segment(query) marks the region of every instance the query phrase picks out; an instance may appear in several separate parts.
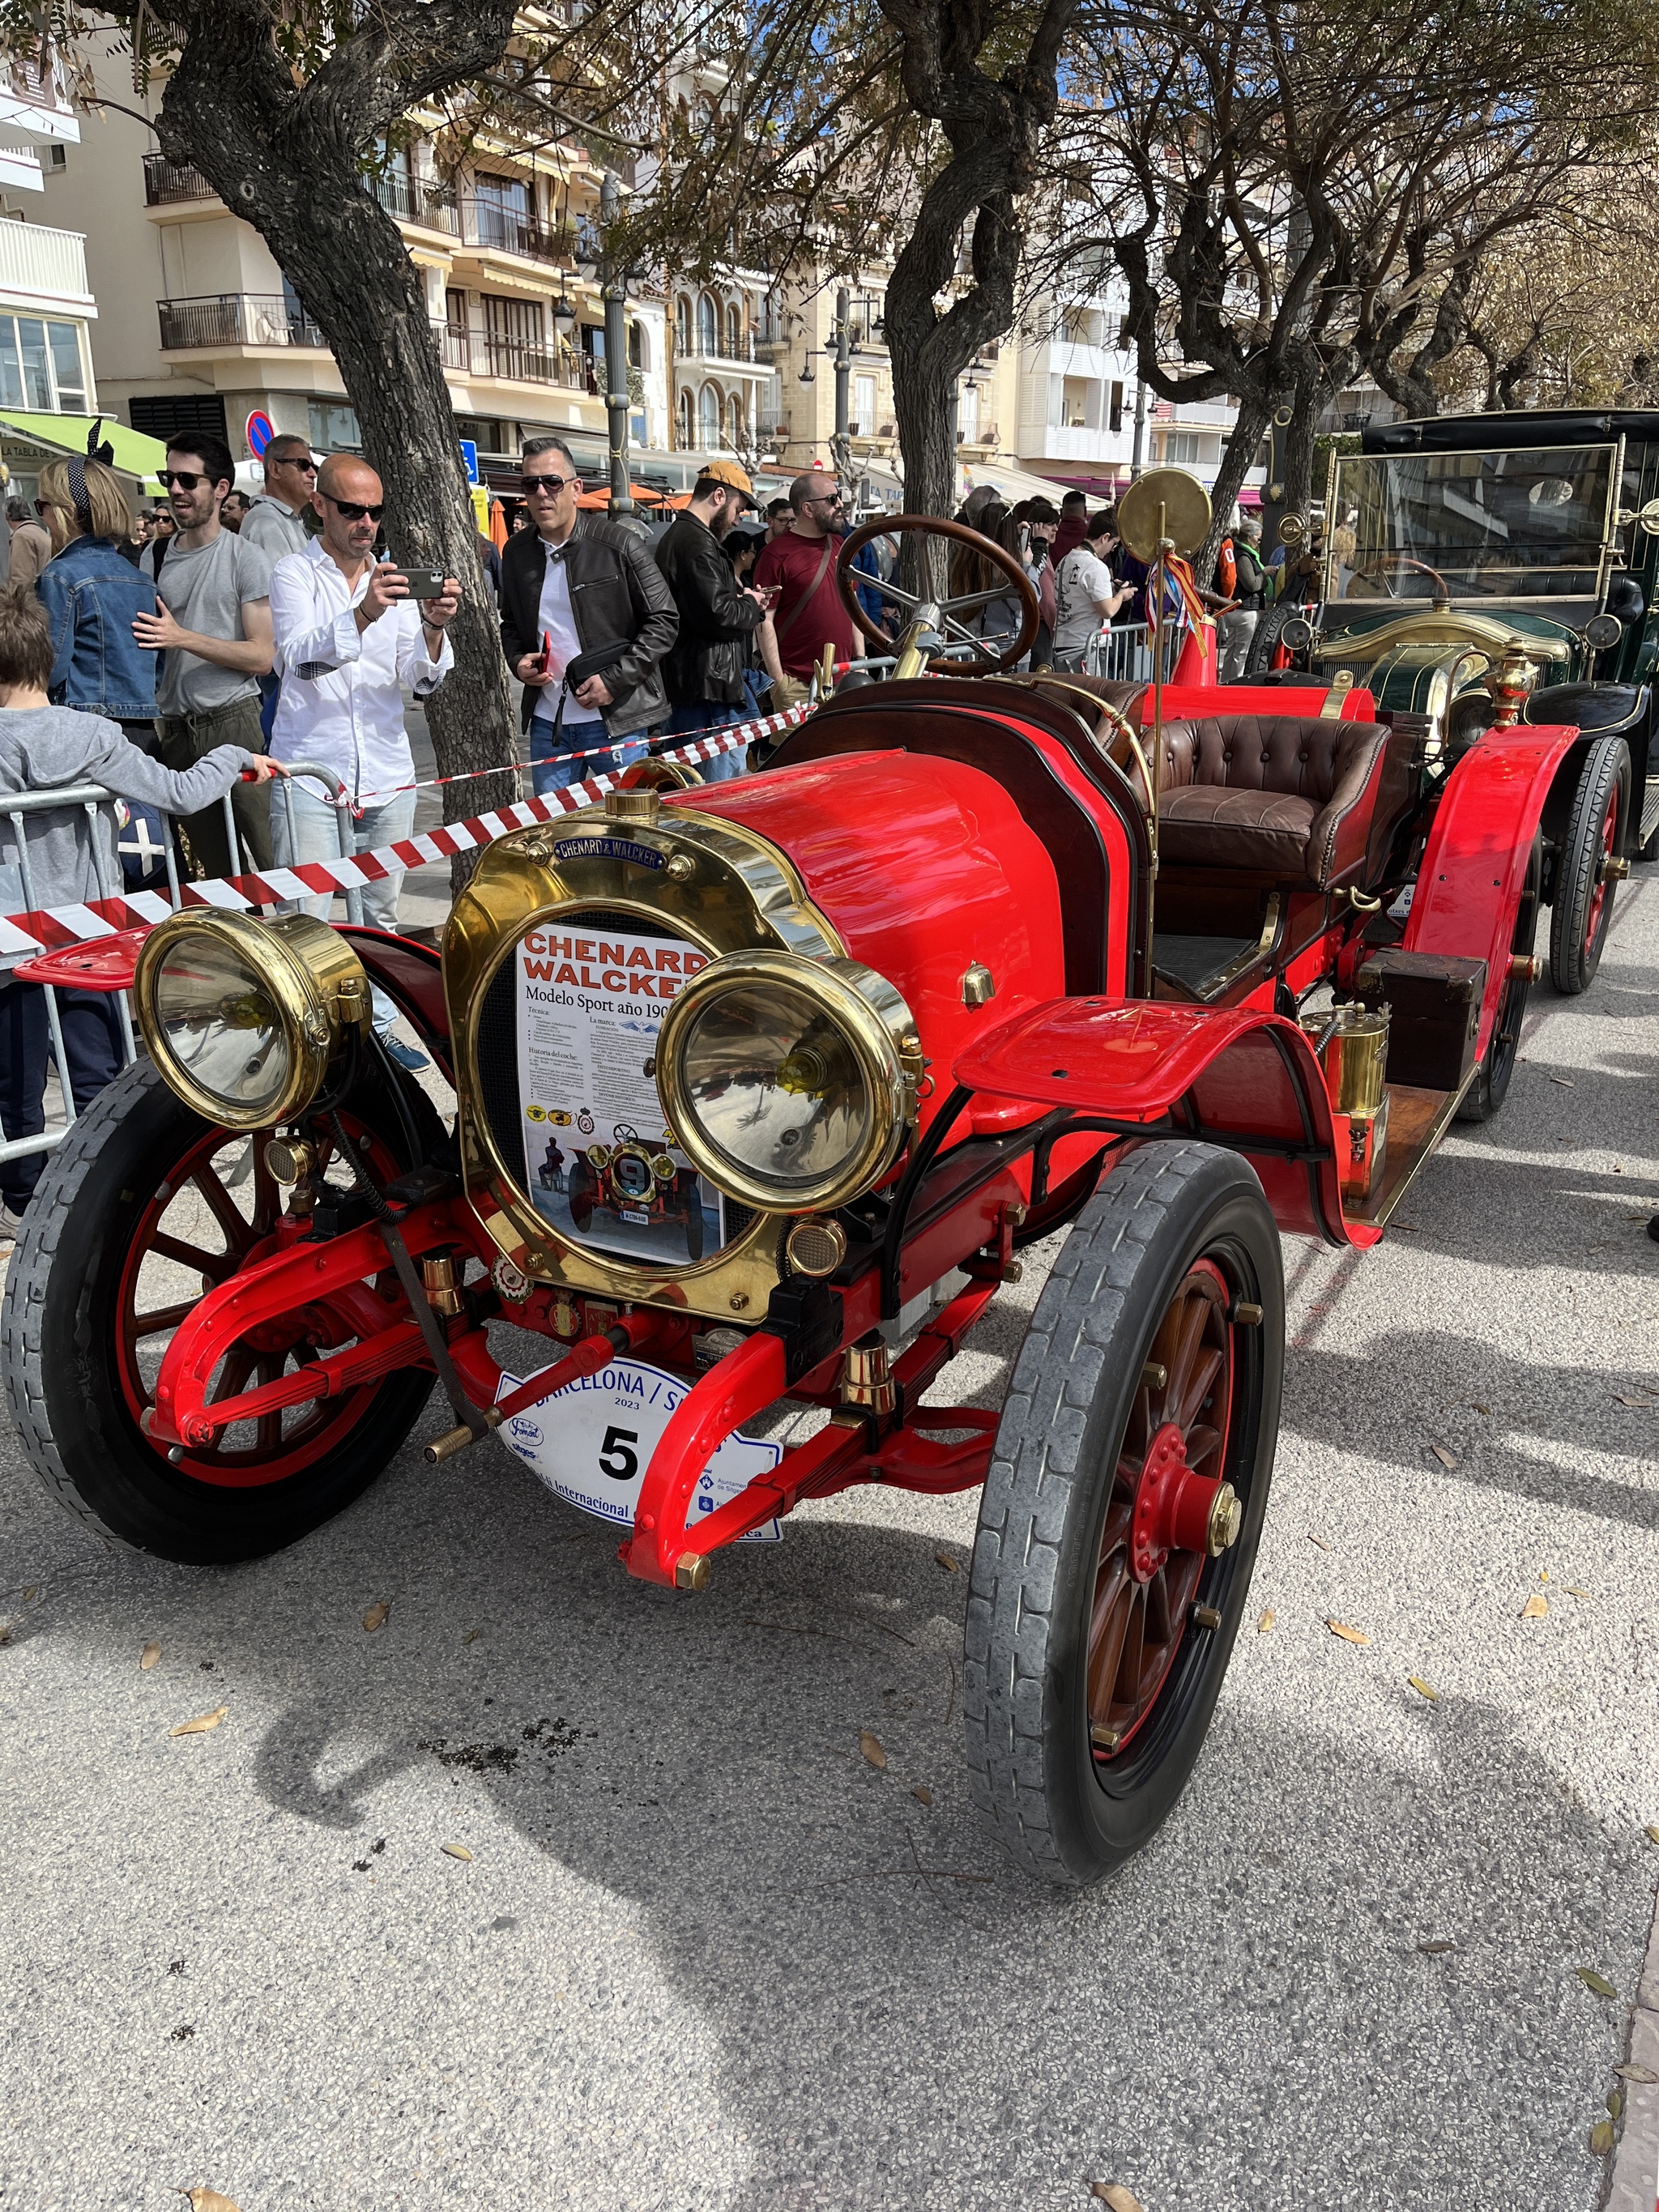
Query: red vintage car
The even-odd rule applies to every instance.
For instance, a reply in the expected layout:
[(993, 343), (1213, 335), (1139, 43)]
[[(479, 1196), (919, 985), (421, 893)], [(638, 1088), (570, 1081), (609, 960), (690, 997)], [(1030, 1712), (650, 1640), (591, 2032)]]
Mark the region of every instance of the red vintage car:
[[(977, 1802), (1020, 1864), (1059, 1883), (1098, 1877), (1153, 1834), (1194, 1769), (1245, 1608), (1273, 1462), (1284, 1355), (1283, 1236), (1370, 1246), (1455, 1115), (1490, 1115), (1510, 1084), (1534, 956), (1540, 809), (1574, 732), (1504, 720), (1449, 761), (1427, 717), (1379, 715), (1359, 688), (1214, 689), (1198, 655), (1154, 708), (1137, 690), (1006, 674), (1036, 623), (1024, 574), (991, 548), (1025, 615), (1022, 637), (996, 653), (970, 634), (975, 610), (888, 587), (908, 623), (895, 675), (830, 698), (755, 775), (708, 788), (620, 788), (603, 807), (508, 836), (484, 854), (436, 953), (371, 930), (188, 909), (147, 938), (133, 979), (149, 1054), (77, 1122), (43, 1175), (6, 1291), (3, 1358), (15, 1419), (44, 1481), (94, 1528), (169, 1559), (228, 1563), (292, 1544), (362, 1492), (408, 1437), (437, 1378), (454, 1414), (434, 1461), (501, 1432), (549, 1481), (623, 1523), (623, 1571), (693, 1594), (722, 1549), (781, 1522), (799, 1502), (872, 1481), (934, 1494), (983, 1486), (966, 1617), (965, 1749)], [(532, 1200), (546, 1127), (526, 1124), (527, 1066), (636, 1111), (721, 1196), (720, 1237), (699, 1255), (630, 1256), (561, 1232)], [(999, 1413), (929, 1398), (1025, 1244), (1066, 1231)], [(455, 1085), (453, 1128), (375, 1046), (370, 981), (397, 1000)], [(738, 1431), (784, 1400), (823, 1411), (817, 1431), (784, 1450)], [(548, 1364), (523, 1381), (505, 1376), (490, 1338), (500, 1321), (548, 1339)], [(588, 987), (633, 975), (643, 1030), (618, 1024)], [(520, 949), (531, 934), (562, 964), (532, 987)]]

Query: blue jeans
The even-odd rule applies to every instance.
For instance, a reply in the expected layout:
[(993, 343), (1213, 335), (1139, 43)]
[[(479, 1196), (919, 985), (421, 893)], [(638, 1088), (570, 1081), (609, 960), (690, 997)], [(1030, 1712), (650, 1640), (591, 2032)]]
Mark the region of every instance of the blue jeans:
[[(50, 1037), (45, 990), (40, 984), (14, 981), (0, 984), (0, 1135), (11, 1139), (40, 1134), (45, 1128), (44, 1101)], [(57, 1001), (71, 1092), (77, 1114), (83, 1113), (122, 1065), (122, 1041), (112, 994), (58, 989)], [(0, 1163), (0, 1193), (16, 1212), (25, 1208), (49, 1155), (37, 1152)]]
[[(744, 708), (728, 703), (709, 701), (690, 701), (675, 707), (665, 726), (665, 734), (678, 735), (728, 727), (749, 718)], [(741, 749), (735, 749), (708, 761), (694, 763), (705, 783), (713, 784), (738, 776), (744, 773), (744, 754)]]
[[(341, 852), (336, 810), (320, 796), (318, 785), (286, 778), (273, 784), (271, 828), (275, 865), (283, 867), (340, 858)], [(407, 838), (412, 833), (416, 795), (410, 790), (366, 806), (361, 817), (349, 817), (353, 850), (361, 854)], [(364, 923), (387, 931), (396, 931), (403, 870), (398, 868), (380, 881), (363, 885), (361, 895)], [(397, 1018), (397, 1006), (377, 988), (374, 992), (374, 1026), (384, 1034)], [(331, 906), (329, 896), (288, 902), (285, 911), (305, 911), (327, 921)]]
[(558, 729), (556, 744), (554, 722), (538, 716), (532, 720), (529, 736), (529, 751), (534, 794), (540, 796), (555, 788), (566, 787), (602, 774), (611, 775), (643, 756), (649, 733), (643, 730), (617, 737), (606, 750), (589, 752), (590, 748), (607, 745), (606, 733), (602, 722), (565, 723)]

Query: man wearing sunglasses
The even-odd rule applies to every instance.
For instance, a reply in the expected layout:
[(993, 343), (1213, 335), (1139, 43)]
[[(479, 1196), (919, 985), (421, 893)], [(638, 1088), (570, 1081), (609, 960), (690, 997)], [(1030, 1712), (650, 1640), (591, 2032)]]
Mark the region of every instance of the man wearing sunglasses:
[(254, 496), (250, 512), (242, 526), (241, 536), (264, 550), (273, 565), (288, 554), (304, 550), (307, 537), (304, 520), (317, 479), (318, 465), (306, 437), (285, 432), (272, 438), (262, 456), (264, 489)]
[[(447, 577), (438, 598), (415, 599), (407, 578), (391, 562), (376, 563), (374, 549), (384, 508), (381, 480), (365, 462), (336, 453), (323, 462), (313, 501), (321, 533), (276, 563), (270, 585), (276, 666), (281, 683), (270, 750), (276, 759), (320, 762), (339, 776), (351, 805), (355, 850), (366, 853), (408, 838), (414, 830), (415, 768), (404, 720), (404, 690), (423, 701), (454, 665), (447, 626), (460, 604), (460, 586)], [(300, 777), (287, 784), (272, 817), (277, 864), (290, 866), (340, 857), (338, 818), (317, 784)], [(362, 889), (363, 919), (373, 927), (396, 931), (402, 870)], [(376, 990), (374, 1024), (395, 1060), (411, 1071), (427, 1065), (422, 1055), (390, 1033), (397, 1008)], [(324, 896), (296, 903), (325, 921), (331, 902)]]
[[(659, 665), (678, 635), (678, 618), (666, 582), (640, 538), (599, 514), (579, 511), (581, 477), (564, 441), (548, 435), (529, 441), (521, 450), (521, 492), (534, 527), (513, 536), (503, 552), (501, 593), (501, 640), (508, 666), (523, 686), (523, 722), (529, 733), (533, 785), (538, 794), (609, 771), (637, 757), (651, 729), (667, 719), (668, 703)], [(580, 656), (604, 662), (567, 687), (564, 671)]]
[(855, 652), (854, 625), (836, 588), (834, 568), (846, 525), (842, 496), (834, 477), (820, 469), (799, 476), (789, 488), (793, 521), (766, 546), (757, 562), (753, 581), (757, 589), (778, 592), (774, 611), (775, 634), (785, 681), (773, 686), (775, 703), (781, 708), (797, 704), (807, 697), (811, 675), (826, 643), (832, 645), (836, 661), (850, 660)]
[[(227, 743), (258, 756), (268, 750), (260, 726), (258, 679), (271, 668), (270, 562), (263, 549), (222, 526), (220, 507), (234, 481), (234, 464), (224, 442), (209, 434), (183, 434), (169, 442), (161, 478), (175, 531), (145, 550), (140, 571), (155, 581), (156, 612), (135, 614), (131, 625), (138, 644), (158, 651), (155, 690), (161, 758), (170, 769), (184, 770)], [(269, 787), (238, 785), (231, 798), (244, 866), (257, 872), (271, 865)], [(235, 872), (221, 809), (214, 807), (185, 819), (192, 854), (210, 878)]]

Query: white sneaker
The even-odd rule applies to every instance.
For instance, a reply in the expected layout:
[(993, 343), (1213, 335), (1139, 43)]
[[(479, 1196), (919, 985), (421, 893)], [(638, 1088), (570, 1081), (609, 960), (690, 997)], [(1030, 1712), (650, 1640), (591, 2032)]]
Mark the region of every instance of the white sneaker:
[(21, 1238), (23, 1224), (23, 1215), (14, 1210), (9, 1201), (0, 1198), (0, 1249), (14, 1244)]

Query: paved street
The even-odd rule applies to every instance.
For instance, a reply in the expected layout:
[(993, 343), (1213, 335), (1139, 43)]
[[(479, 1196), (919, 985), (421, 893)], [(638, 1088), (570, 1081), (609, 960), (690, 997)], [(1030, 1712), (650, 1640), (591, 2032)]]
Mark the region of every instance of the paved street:
[[(865, 1493), (804, 1510), (779, 1546), (720, 1558), (707, 1595), (673, 1598), (624, 1579), (608, 1531), (551, 1499), (501, 1447), (431, 1470), (413, 1443), (356, 1509), (290, 1553), (236, 1572), (196, 1572), (104, 1550), (54, 1510), (2, 1431), (0, 1836), (7, 1873), (8, 2094), (0, 2118), (0, 2204), (39, 2212), (157, 2212), (207, 2183), (250, 2212), (524, 2205), (766, 2212), (1082, 2206), (1095, 2179), (1127, 2184), (1151, 2212), (1592, 2212), (1607, 2170), (1587, 2148), (1622, 2058), (1659, 1863), (1643, 1825), (1659, 1820), (1659, 1249), (1643, 1228), (1659, 1196), (1659, 881), (1638, 869), (1593, 994), (1563, 1002), (1541, 986), (1510, 1100), (1495, 1123), (1449, 1141), (1382, 1250), (1360, 1258), (1291, 1246), (1293, 1341), (1275, 1486), (1251, 1609), (1273, 1624), (1243, 1638), (1197, 1780), (1155, 1846), (1112, 1885), (1079, 1897), (1039, 1892), (999, 1860), (969, 1807), (960, 1753), (962, 1607), (975, 1503)], [(956, 1372), (963, 1395), (996, 1392), (1042, 1271), (1029, 1266)], [(221, 1728), (173, 1740), (169, 1728), (223, 1704)], [(865, 1729), (886, 1747), (884, 1773), (860, 1756)]]

